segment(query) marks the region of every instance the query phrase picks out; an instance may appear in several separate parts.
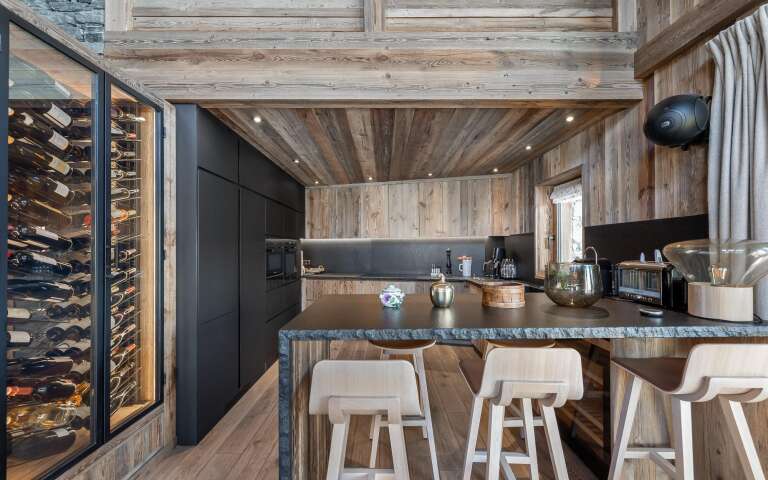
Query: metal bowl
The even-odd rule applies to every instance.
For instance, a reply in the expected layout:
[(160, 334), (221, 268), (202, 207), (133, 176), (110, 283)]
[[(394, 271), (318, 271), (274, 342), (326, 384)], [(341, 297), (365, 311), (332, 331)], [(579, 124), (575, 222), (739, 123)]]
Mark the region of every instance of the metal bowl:
[(549, 263), (546, 268), (545, 293), (555, 303), (562, 306), (586, 308), (594, 304), (602, 297), (602, 283), (599, 265), (580, 263)]

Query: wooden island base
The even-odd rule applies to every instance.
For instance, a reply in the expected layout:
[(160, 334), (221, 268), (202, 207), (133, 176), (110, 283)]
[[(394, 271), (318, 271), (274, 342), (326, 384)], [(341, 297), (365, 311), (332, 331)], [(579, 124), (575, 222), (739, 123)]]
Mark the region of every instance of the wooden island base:
[[(330, 425), (327, 418), (309, 416), (306, 409), (309, 393), (309, 374), (313, 365), (320, 360), (331, 358), (331, 340), (294, 340), (292, 344), (293, 382), (293, 403), (295, 407), (292, 413), (293, 433), (293, 480), (324, 480), (330, 437)], [(693, 404), (694, 451), (697, 478), (714, 479), (730, 479), (743, 478), (743, 472), (717, 402)], [(671, 432), (668, 421), (671, 417), (669, 402), (647, 385), (643, 387), (631, 444), (643, 446), (668, 446)], [(711, 343), (767, 343), (766, 339), (680, 339), (611, 339), (612, 356), (647, 358), (662, 356), (685, 356), (693, 345), (706, 342)], [(745, 404), (744, 408), (761, 460), (768, 457), (768, 406), (765, 402), (760, 404)], [(648, 460), (633, 460), (626, 463), (623, 479), (650, 480), (670, 478)], [(611, 401), (612, 423), (615, 430), (628, 377), (624, 370), (611, 366)]]

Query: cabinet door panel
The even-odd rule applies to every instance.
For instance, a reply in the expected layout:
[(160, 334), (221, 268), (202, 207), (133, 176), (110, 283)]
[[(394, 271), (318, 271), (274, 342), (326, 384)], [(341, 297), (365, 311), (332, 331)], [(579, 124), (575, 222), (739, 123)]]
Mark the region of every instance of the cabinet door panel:
[(264, 351), (260, 344), (266, 328), (265, 287), (265, 198), (241, 188), (240, 193), (240, 334), (239, 341), (240, 387), (250, 384), (263, 373), (264, 361)]
[(288, 210), (280, 204), (268, 199), (266, 201), (266, 232), (268, 236), (277, 237), (282, 237), (286, 236), (286, 214)]
[(198, 182), (199, 186), (199, 237), (198, 254), (199, 258), (198, 321), (203, 323), (238, 309), (238, 190), (237, 186), (205, 171), (199, 170)]
[(238, 317), (237, 312), (231, 312), (208, 322), (200, 327), (198, 339), (198, 383), (197, 387), (198, 403), (198, 441), (221, 419), (238, 393), (238, 356), (237, 349), (232, 347), (238, 342)]
[(240, 140), (239, 151), (239, 180), (240, 184), (266, 197), (280, 202), (298, 211), (304, 211), (304, 187), (300, 184), (247, 142)]
[(237, 182), (238, 154), (238, 140), (234, 133), (226, 127), (211, 114), (203, 109), (197, 109), (198, 131), (197, 137), (199, 166), (233, 182)]

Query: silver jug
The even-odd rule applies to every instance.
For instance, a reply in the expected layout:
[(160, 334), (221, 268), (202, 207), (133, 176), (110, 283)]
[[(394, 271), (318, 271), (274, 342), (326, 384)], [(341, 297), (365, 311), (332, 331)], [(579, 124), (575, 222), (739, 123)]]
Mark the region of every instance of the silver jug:
[(435, 307), (444, 308), (448, 308), (453, 304), (455, 293), (454, 286), (447, 282), (445, 275), (441, 274), (440, 273), (439, 280), (431, 285), (430, 292), (431, 301)]

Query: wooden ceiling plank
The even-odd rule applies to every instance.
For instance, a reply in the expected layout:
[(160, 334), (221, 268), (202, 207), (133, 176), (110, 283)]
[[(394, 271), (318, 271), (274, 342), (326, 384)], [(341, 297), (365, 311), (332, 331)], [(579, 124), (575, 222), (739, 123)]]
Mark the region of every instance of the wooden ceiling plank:
[(357, 161), (354, 143), (350, 129), (349, 123), (344, 109), (314, 109), (323, 128), (336, 155), (336, 157), (348, 173), (352, 183), (357, 183), (365, 181), (361, 166)]
[(465, 118), (466, 124), (460, 133), (456, 135), (454, 141), (450, 143), (450, 147), (446, 153), (442, 166), (439, 172), (439, 176), (455, 176), (460, 169), (462, 164), (466, 162), (473, 163), (480, 159), (466, 154), (470, 149), (482, 143), (504, 115), (505, 110), (501, 109), (476, 109), (472, 114)]
[(385, 181), (390, 180), (390, 166), (392, 162), (392, 146), (395, 124), (395, 109), (372, 109), (373, 132), (375, 159), (375, 177)]
[(437, 161), (432, 153), (439, 143), (442, 132), (448, 127), (456, 109), (432, 109), (427, 111), (417, 110), (414, 117), (414, 126), (411, 131), (409, 151), (410, 158), (407, 160), (411, 162), (407, 171), (409, 178), (427, 178), (427, 174), (431, 171)]
[(362, 175), (365, 179), (370, 178), (380, 182), (383, 178), (377, 176), (375, 146), (375, 136), (373, 130), (373, 121), (371, 109), (346, 109), (345, 112), (351, 135), (355, 153), (356, 161), (360, 166)]
[(351, 174), (341, 161), (337, 154), (325, 128), (322, 121), (318, 117), (316, 109), (301, 109), (298, 114), (304, 122), (309, 133), (322, 155), (316, 160), (323, 161), (327, 164), (332, 175), (336, 183), (340, 184), (353, 183)]
[(295, 110), (260, 109), (259, 113), (263, 119), (262, 124), (267, 124), (260, 128), (269, 129), (274, 129), (291, 148), (297, 156), (290, 160), (292, 164), (297, 159), (303, 164), (308, 165), (318, 171), (323, 183), (335, 183), (336, 181), (325, 163), (317, 161), (321, 156), (316, 144), (312, 140), (304, 124), (299, 118)]
[(395, 109), (394, 118), (394, 126), (392, 135), (391, 150), (392, 152), (388, 175), (388, 180), (399, 180), (404, 179), (405, 163), (405, 154), (411, 131), (415, 112), (414, 108), (404, 108), (400, 109)]

